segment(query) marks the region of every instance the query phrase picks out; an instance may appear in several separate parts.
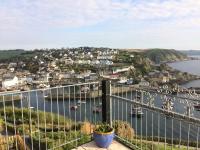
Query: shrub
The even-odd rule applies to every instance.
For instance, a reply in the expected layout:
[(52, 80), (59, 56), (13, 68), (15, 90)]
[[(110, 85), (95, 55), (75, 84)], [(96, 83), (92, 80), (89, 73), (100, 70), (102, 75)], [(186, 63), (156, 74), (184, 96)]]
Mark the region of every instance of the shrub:
[(113, 122), (113, 126), (115, 130), (115, 132), (118, 136), (123, 138), (130, 139), (135, 136), (135, 134), (134, 130), (130, 125), (129, 123), (123, 121), (117, 120)]
[(1, 133), (4, 129), (4, 123), (3, 119), (0, 118), (0, 131)]
[(80, 129), (81, 133), (83, 133), (88, 135), (92, 133), (93, 133), (94, 125), (89, 122), (85, 121), (87, 122), (83, 122), (83, 124), (82, 124)]

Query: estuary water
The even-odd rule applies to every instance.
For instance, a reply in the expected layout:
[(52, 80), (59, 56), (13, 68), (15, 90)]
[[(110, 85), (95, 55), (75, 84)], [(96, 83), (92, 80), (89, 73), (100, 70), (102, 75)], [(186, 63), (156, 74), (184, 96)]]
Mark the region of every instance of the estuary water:
[[(145, 137), (151, 136), (158, 137), (163, 137), (171, 138), (179, 140), (181, 135), (181, 140), (187, 140), (188, 134), (189, 125), (182, 120), (180, 129), (180, 121), (163, 115), (159, 113), (145, 109), (142, 109), (143, 113), (144, 113), (143, 117), (135, 117), (130, 114), (132, 107), (131, 103), (126, 102), (120, 99), (114, 99), (113, 97), (112, 104), (112, 116), (113, 120), (120, 120), (128, 122), (134, 129), (136, 134), (140, 136), (141, 135)], [(48, 100), (39, 92), (31, 92), (28, 99), (23, 99), (20, 101), (16, 101), (13, 103), (6, 102), (4, 106), (10, 106), (14, 105), (16, 107), (24, 108), (28, 108), (32, 107), (34, 111), (40, 110), (48, 112), (51, 112), (62, 115), (73, 120), (80, 121), (87, 120), (94, 123), (99, 123), (102, 119), (101, 113), (93, 113), (92, 110), (93, 107), (101, 104), (101, 98), (97, 98), (86, 100), (86, 103), (81, 103), (76, 111), (69, 109), (73, 105), (77, 105), (78, 100), (74, 100), (64, 99), (64, 101), (60, 99), (54, 100)], [(179, 101), (174, 101), (174, 111), (184, 114), (185, 110), (185, 105), (178, 102)], [(190, 131), (189, 135), (190, 141), (195, 141), (197, 138), (197, 132), (195, 132), (199, 129), (195, 126), (191, 125), (190, 127)], [(162, 104), (162, 99), (160, 95), (156, 95), (154, 98), (154, 106), (161, 108)], [(137, 94), (134, 92), (130, 92), (126, 94), (121, 94), (120, 96), (131, 99)], [(148, 102), (149, 94), (144, 95), (144, 103)], [(195, 111), (194, 114), (195, 118), (200, 116), (200, 112)], [(181, 129), (181, 134), (179, 133)]]

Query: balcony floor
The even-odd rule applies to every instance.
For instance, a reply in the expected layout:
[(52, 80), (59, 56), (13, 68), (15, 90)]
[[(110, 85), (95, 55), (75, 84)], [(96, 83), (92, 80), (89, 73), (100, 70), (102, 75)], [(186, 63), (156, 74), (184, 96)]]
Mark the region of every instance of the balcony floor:
[(131, 149), (127, 147), (120, 143), (115, 140), (114, 140), (110, 146), (106, 149), (107, 148), (101, 148), (97, 147), (94, 141), (84, 144), (72, 150), (129, 150)]

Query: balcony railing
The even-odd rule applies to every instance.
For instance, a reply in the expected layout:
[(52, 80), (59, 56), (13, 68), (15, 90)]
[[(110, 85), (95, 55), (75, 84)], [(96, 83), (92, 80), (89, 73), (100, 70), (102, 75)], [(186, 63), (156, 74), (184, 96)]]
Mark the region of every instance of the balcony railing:
[(182, 149), (197, 149), (200, 147), (199, 142), (199, 131), (200, 121), (199, 117), (200, 103), (200, 96), (194, 91), (190, 91), (179, 88), (170, 89), (166, 86), (158, 88), (137, 88), (132, 86), (115, 84), (109, 81), (97, 82), (78, 84), (26, 91), (20, 91), (0, 93), (0, 149), (34, 149), (38, 150), (49, 149), (71, 149), (92, 140), (92, 132), (96, 125), (105, 122), (111, 124), (115, 129), (116, 139), (131, 148), (136, 149)]

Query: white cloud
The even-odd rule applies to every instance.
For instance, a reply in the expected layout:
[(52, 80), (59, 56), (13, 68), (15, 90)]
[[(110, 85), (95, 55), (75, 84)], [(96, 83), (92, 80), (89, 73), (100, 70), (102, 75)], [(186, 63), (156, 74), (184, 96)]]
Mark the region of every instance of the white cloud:
[(82, 26), (93, 25), (107, 20), (111, 21), (113, 20), (136, 21), (153, 19), (154, 20), (161, 20), (165, 19), (178, 20), (193, 20), (192, 24), (197, 23), (199, 26), (199, 21), (195, 22), (195, 19), (200, 17), (200, 0), (167, 0), (162, 2), (159, 0), (126, 0), (122, 1), (110, 0), (49, 0), (19, 0), (17, 1), (7, 0), (2, 2), (0, 6), (0, 19), (1, 29), (11, 29), (28, 27), (32, 26), (39, 27), (78, 27)]
[[(9, 46), (18, 47), (25, 45), (32, 47), (43, 46), (50, 44), (54, 45), (57, 41), (57, 45), (66, 45), (66, 41), (71, 44), (76, 43), (90, 43), (99, 44), (105, 43), (113, 45), (113, 46), (122, 44), (122, 46), (128, 45), (130, 47), (135, 43), (140, 43), (141, 47), (146, 44), (146, 46), (150, 47), (158, 44), (165, 45), (167, 40), (169, 40), (168, 45), (173, 41), (181, 44), (179, 35), (182, 35), (182, 43), (186, 43), (189, 39), (193, 39), (188, 47), (196, 44), (195, 48), (198, 47), (198, 40), (200, 21), (200, 0), (0, 0), (0, 46), (11, 47)], [(98, 30), (82, 32), (74, 32), (75, 30), (64, 30), (67, 29), (85, 27), (99, 24), (100, 23), (105, 25)], [(180, 44), (181, 48), (184, 45)], [(191, 28), (193, 31), (189, 32)], [(184, 35), (187, 35), (187, 39)]]

